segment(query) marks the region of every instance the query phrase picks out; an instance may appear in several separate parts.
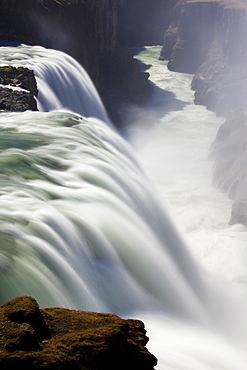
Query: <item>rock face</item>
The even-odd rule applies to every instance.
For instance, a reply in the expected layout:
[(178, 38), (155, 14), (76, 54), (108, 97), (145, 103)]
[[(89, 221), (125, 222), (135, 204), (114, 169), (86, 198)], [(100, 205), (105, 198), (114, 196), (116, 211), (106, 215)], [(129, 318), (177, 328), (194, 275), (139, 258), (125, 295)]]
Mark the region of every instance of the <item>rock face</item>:
[(244, 224), (247, 228), (247, 140), (247, 115), (242, 112), (234, 112), (232, 116), (228, 118), (224, 124), (220, 127), (215, 140), (212, 146), (212, 155), (215, 161), (213, 175), (213, 181), (214, 185), (224, 192), (226, 192), (231, 199), (233, 199), (232, 213), (230, 221), (231, 224), (240, 223)]
[(12, 368), (24, 368), (28, 370), (34, 369), (65, 370), (71, 369), (78, 370), (86, 369), (91, 370), (127, 370), (152, 370), (158, 361), (145, 347), (148, 340), (142, 321), (136, 320), (124, 320), (113, 314), (96, 313), (77, 311), (59, 308), (52, 308), (40, 309), (36, 301), (32, 297), (23, 296), (11, 300), (0, 306), (0, 370), (8, 370)]
[(104, 0), (100, 2), (87, 0), (22, 0), (22, 2), (15, 0), (3, 0), (1, 4), (0, 27), (0, 36), (2, 40), (16, 40), (23, 43), (41, 45), (48, 48), (52, 48), (64, 51), (79, 61), (89, 73), (94, 82), (97, 82), (99, 71), (99, 61), (103, 52), (109, 52), (115, 49), (116, 45), (116, 36), (117, 8), (112, 0)]
[(164, 46), (161, 52), (161, 59), (168, 60), (168, 68), (175, 71), (195, 74), (191, 88), (195, 90), (195, 103), (205, 105), (210, 109), (220, 115), (228, 117), (233, 110), (246, 109), (246, 106), (244, 97), (247, 91), (246, 85), (247, 67), (247, 41), (244, 36), (247, 31), (247, 3), (243, 0), (236, 1), (232, 0), (179, 0), (173, 10), (172, 22), (165, 34)]
[(215, 2), (204, 2), (198, 1), (194, 2), (190, 1), (178, 1), (173, 10), (171, 23), (165, 34), (164, 43), (161, 53), (161, 59), (169, 60), (168, 68), (173, 71), (188, 73), (195, 73), (196, 70), (205, 59), (211, 45), (214, 34), (214, 30), (216, 18), (215, 6)]
[(219, 115), (227, 117), (231, 116), (233, 111), (246, 111), (245, 97), (247, 92), (247, 41), (244, 36), (247, 31), (247, 4), (241, 6), (241, 2), (239, 2), (237, 7), (232, 7), (219, 3), (217, 20), (214, 37), (211, 47), (204, 62), (197, 70), (194, 79), (192, 83), (192, 87), (195, 91), (195, 103), (205, 105)]
[[(113, 89), (117, 89), (119, 96), (123, 96), (127, 101), (142, 105), (146, 103), (147, 99), (153, 91), (148, 81), (148, 75), (142, 73), (137, 69), (130, 53), (128, 54), (127, 49), (120, 45), (117, 39), (118, 7), (119, 1), (111, 0), (21, 0), (2, 0), (0, 18), (0, 40), (15, 40), (28, 44), (37, 44), (49, 48), (61, 50), (75, 58), (86, 69), (99, 91), (104, 102), (110, 104), (109, 97)], [(109, 60), (115, 68), (109, 72)], [(127, 70), (125, 62), (128, 58), (129, 71)], [(135, 82), (135, 90), (133, 90), (133, 78)], [(107, 86), (103, 83), (109, 79)], [(115, 77), (111, 77), (114, 71)], [(114, 85), (110, 84), (114, 79)]]
[(163, 43), (164, 33), (168, 26), (170, 21), (170, 13), (177, 0), (123, 0), (118, 2), (118, 36), (121, 43), (128, 46), (160, 45)]
[(25, 68), (19, 67), (18, 68), (5, 66), (7, 67), (0, 67), (0, 110), (14, 111), (37, 110), (37, 103), (35, 97), (37, 97), (38, 92), (36, 82), (33, 71)]

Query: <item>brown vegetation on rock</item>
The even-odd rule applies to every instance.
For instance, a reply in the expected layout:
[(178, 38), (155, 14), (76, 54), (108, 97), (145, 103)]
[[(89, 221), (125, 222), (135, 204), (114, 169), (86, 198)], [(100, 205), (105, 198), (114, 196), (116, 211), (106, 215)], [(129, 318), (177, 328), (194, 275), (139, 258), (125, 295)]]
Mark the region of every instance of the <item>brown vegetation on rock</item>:
[(8, 370), (12, 367), (20, 367), (29, 370), (34, 369), (65, 370), (69, 369), (78, 370), (84, 369), (91, 370), (152, 370), (158, 361), (145, 347), (148, 340), (142, 321), (136, 320), (124, 320), (113, 314), (87, 312), (56, 308), (39, 309), (37, 302), (31, 297), (23, 296), (14, 299), (0, 306), (0, 370)]

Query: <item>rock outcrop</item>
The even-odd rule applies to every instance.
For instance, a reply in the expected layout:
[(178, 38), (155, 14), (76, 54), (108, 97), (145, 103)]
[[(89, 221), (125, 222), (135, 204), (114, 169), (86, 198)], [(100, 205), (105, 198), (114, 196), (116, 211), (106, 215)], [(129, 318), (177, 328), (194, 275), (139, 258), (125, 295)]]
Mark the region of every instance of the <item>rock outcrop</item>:
[(173, 10), (171, 23), (165, 34), (164, 43), (161, 53), (160, 59), (169, 60), (168, 68), (173, 71), (188, 73), (195, 73), (196, 70), (204, 60), (210, 48), (213, 38), (216, 19), (217, 15), (215, 5), (216, 1), (178, 1)]
[[(14, 40), (31, 45), (35, 44), (50, 48), (61, 50), (75, 58), (86, 69), (99, 91), (107, 109), (111, 111), (111, 97), (112, 91), (117, 89), (117, 93), (121, 101), (121, 97), (134, 104), (145, 104), (153, 90), (148, 81), (148, 74), (142, 73), (135, 66), (132, 55), (118, 42), (117, 35), (118, 11), (118, 1), (112, 0), (21, 0), (2, 0), (0, 18), (0, 40)], [(109, 62), (114, 65), (114, 69), (109, 71)], [(128, 70), (125, 63), (128, 59)], [(114, 71), (115, 77), (110, 78)], [(133, 89), (133, 79), (136, 83)], [(104, 81), (109, 81), (106, 86)], [(114, 79), (114, 85), (110, 84)]]
[(148, 352), (145, 346), (148, 340), (143, 322), (136, 320), (124, 320), (113, 314), (87, 312), (56, 308), (39, 309), (37, 302), (32, 297), (22, 296), (0, 305), (0, 370), (8, 370), (12, 368), (22, 368), (28, 370), (38, 369), (61, 370), (73, 369), (78, 370), (116, 370), (152, 370), (157, 363), (155, 356)]
[(232, 0), (179, 0), (173, 10), (172, 22), (165, 34), (164, 44), (161, 53), (161, 59), (168, 60), (168, 68), (174, 71), (195, 74), (192, 84), (192, 89), (195, 90), (195, 103), (206, 105), (209, 109), (214, 111), (219, 115), (227, 117), (232, 114), (232, 110), (246, 109), (246, 106), (244, 97), (247, 91), (246, 85), (247, 67), (247, 41), (245, 36), (247, 29), (247, 3), (243, 0), (236, 1)]
[(37, 103), (36, 99), (38, 92), (36, 82), (34, 75), (32, 71), (26, 68), (18, 67), (19, 68), (5, 66), (7, 67), (0, 67), (0, 110), (13, 111), (19, 112), (27, 110), (37, 111)]

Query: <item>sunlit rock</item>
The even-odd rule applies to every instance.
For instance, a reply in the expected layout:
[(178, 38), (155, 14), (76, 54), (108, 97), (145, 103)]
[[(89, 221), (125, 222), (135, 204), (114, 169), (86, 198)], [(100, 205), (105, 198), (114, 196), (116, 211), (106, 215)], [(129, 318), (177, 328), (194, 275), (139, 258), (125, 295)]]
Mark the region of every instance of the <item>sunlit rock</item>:
[(8, 369), (12, 366), (28, 369), (89, 369), (135, 369), (152, 370), (158, 361), (145, 347), (148, 340), (142, 321), (137, 320), (124, 320), (113, 314), (87, 312), (56, 308), (39, 309), (37, 302), (31, 297), (23, 296), (11, 300), (0, 306), (0, 366), (2, 370)]

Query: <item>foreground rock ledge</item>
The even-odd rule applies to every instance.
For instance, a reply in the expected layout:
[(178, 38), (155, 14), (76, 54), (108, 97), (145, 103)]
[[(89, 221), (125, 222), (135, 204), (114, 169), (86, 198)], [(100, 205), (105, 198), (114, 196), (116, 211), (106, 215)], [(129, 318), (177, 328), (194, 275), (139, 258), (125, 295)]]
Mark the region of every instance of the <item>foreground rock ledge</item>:
[(38, 304), (34, 298), (26, 296), (22, 296), (0, 305), (0, 370), (6, 370), (11, 368), (38, 369), (75, 370), (79, 369), (116, 370), (146, 370), (153, 369), (157, 362), (156, 358), (145, 348), (148, 339), (145, 334), (144, 324), (138, 320), (124, 320), (113, 314), (87, 312), (56, 308), (39, 309)]

